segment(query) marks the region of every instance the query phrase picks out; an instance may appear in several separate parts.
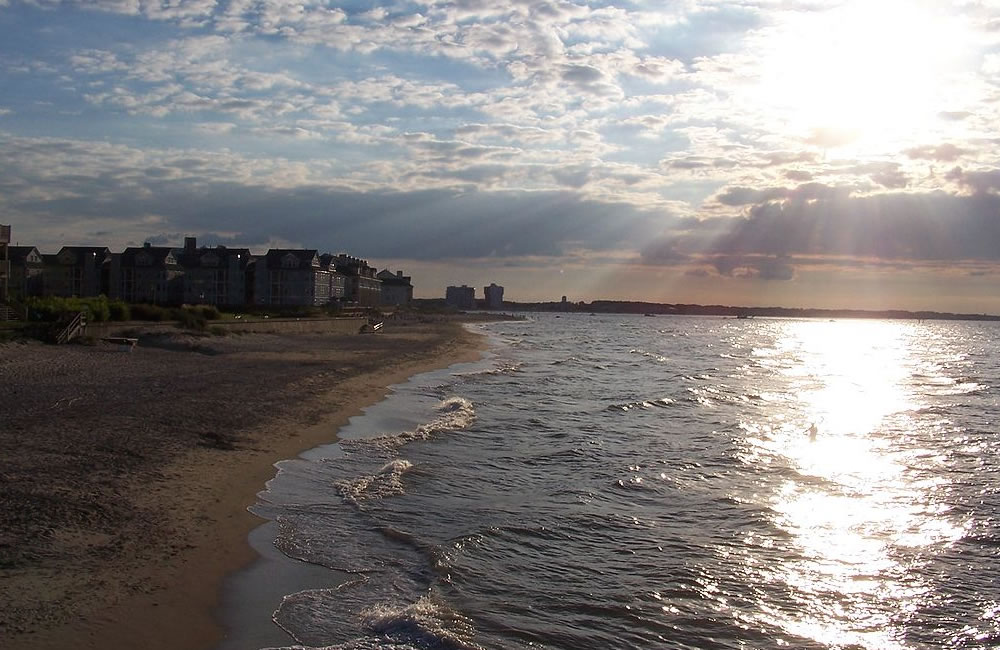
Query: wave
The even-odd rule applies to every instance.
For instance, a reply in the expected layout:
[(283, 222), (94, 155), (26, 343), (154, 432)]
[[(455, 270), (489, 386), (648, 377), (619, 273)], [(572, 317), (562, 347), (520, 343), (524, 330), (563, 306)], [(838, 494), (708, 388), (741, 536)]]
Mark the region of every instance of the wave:
[(308, 590), (286, 596), (273, 617), (274, 622), (292, 636), (300, 645), (285, 646), (280, 650), (423, 650), (431, 648), (438, 650), (481, 650), (481, 646), (474, 643), (475, 629), (469, 619), (427, 595), (419, 597), (416, 602), (395, 604), (381, 603), (357, 610), (352, 607), (351, 591), (366, 584), (364, 580), (350, 582), (333, 589)]
[(628, 352), (631, 354), (638, 354), (643, 356), (654, 360), (661, 363), (668, 362), (669, 358), (660, 354), (647, 351), (640, 349), (632, 349)]
[(613, 411), (628, 411), (636, 409), (648, 410), (654, 408), (664, 408), (676, 403), (673, 399), (664, 397), (659, 399), (635, 401), (617, 404), (613, 404), (606, 407), (606, 410)]
[(355, 502), (366, 499), (378, 499), (405, 493), (402, 481), (403, 475), (414, 466), (410, 461), (403, 459), (396, 459), (387, 463), (374, 474), (360, 477), (351, 481), (342, 481), (337, 483), (338, 490), (345, 499)]
[(472, 642), (476, 632), (470, 620), (461, 614), (435, 601), (430, 596), (423, 596), (413, 604), (402, 606), (376, 605), (361, 613), (364, 625), (374, 633), (406, 643), (412, 643), (420, 647), (439, 648), (443, 650), (471, 650), (480, 648)]
[(456, 373), (452, 376), (461, 380), (471, 380), (479, 377), (505, 375), (512, 374), (520, 372), (524, 362), (504, 362), (498, 364), (494, 367), (482, 370), (463, 373)]
[(446, 431), (454, 431), (466, 428), (474, 422), (476, 415), (475, 408), (470, 400), (460, 397), (451, 397), (440, 402), (436, 409), (436, 416), (429, 422), (418, 426), (414, 429), (397, 434), (379, 436), (372, 438), (340, 441), (341, 447), (345, 449), (368, 447), (372, 446), (385, 449), (398, 447), (414, 441), (429, 439), (438, 433)]

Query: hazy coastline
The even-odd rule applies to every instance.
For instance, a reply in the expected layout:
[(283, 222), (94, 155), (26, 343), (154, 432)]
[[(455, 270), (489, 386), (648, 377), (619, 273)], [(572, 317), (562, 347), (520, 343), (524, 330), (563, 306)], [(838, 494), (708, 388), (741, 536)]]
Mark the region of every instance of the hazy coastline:
[(111, 346), (51, 346), (22, 344), (0, 347), (0, 416), (5, 423), (0, 438), (4, 461), (0, 515), (0, 578), (5, 584), (0, 611), (0, 641), (7, 648), (104, 647), (209, 648), (222, 639), (217, 613), (220, 583), (227, 574), (255, 559), (246, 534), (262, 521), (245, 510), (274, 471), (273, 463), (333, 439), (338, 426), (383, 396), (389, 386), (420, 372), (478, 358), (482, 342), (456, 322), (393, 324), (376, 336), (268, 335), (198, 338), (180, 334), (143, 338), (133, 354), (121, 352)]

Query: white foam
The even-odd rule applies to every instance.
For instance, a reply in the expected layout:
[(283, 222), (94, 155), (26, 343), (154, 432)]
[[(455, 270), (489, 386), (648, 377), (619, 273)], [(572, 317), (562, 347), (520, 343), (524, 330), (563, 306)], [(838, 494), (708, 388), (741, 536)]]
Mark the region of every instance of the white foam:
[(363, 624), (374, 633), (384, 635), (404, 641), (410, 641), (422, 646), (465, 648), (471, 649), (480, 647), (471, 642), (476, 631), (468, 618), (436, 602), (428, 596), (423, 596), (414, 603), (403, 606), (375, 605), (361, 613)]
[(356, 501), (366, 499), (386, 497), (405, 493), (401, 476), (414, 466), (410, 461), (403, 459), (396, 459), (387, 463), (374, 474), (363, 476), (352, 481), (337, 482), (341, 495), (348, 499)]
[(365, 440), (348, 441), (350, 446), (370, 444), (384, 448), (397, 447), (413, 441), (422, 440), (427, 440), (439, 432), (460, 430), (466, 428), (474, 422), (476, 414), (472, 401), (462, 397), (451, 397), (439, 403), (436, 410), (437, 415), (429, 422), (418, 426), (410, 431), (405, 431), (399, 434), (382, 436)]

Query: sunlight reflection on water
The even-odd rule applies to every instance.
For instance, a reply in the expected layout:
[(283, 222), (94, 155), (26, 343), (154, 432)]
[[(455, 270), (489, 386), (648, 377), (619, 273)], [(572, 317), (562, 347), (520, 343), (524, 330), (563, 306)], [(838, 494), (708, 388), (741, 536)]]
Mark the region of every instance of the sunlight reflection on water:
[[(754, 350), (756, 357), (787, 380), (786, 400), (765, 415), (773, 422), (745, 422), (742, 427), (752, 434), (744, 461), (780, 464), (793, 470), (795, 477), (784, 482), (767, 500), (776, 527), (788, 534), (797, 559), (759, 570), (768, 582), (792, 586), (799, 606), (786, 609), (762, 606), (759, 620), (776, 625), (791, 634), (835, 647), (906, 648), (895, 623), (909, 617), (932, 593), (896, 559), (895, 546), (921, 547), (961, 538), (963, 529), (941, 517), (935, 497), (945, 481), (917, 477), (907, 469), (915, 463), (935, 460), (917, 457), (920, 450), (896, 449), (894, 439), (910, 436), (915, 425), (909, 415), (928, 405), (917, 385), (947, 386), (954, 383), (939, 370), (922, 362), (926, 347), (907, 325), (881, 321), (784, 323), (773, 347)], [(813, 436), (808, 435), (810, 425), (817, 426)], [(921, 382), (912, 381), (919, 372)]]

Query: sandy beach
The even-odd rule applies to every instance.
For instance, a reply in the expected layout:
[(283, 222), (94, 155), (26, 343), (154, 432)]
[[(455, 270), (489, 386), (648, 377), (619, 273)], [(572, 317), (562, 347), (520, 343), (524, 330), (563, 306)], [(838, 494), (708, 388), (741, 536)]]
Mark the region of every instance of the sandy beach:
[(208, 649), (220, 642), (223, 632), (215, 619), (222, 578), (255, 559), (245, 537), (261, 521), (246, 510), (274, 472), (273, 463), (332, 440), (331, 431), (385, 395), (387, 387), (420, 372), (478, 358), (484, 342), (455, 322), (417, 323), (392, 323), (376, 335), (266, 334), (202, 337), (179, 333), (143, 337), (132, 354), (107, 344), (54, 346), (30, 343), (0, 346), (0, 647), (11, 649), (72, 648)]

